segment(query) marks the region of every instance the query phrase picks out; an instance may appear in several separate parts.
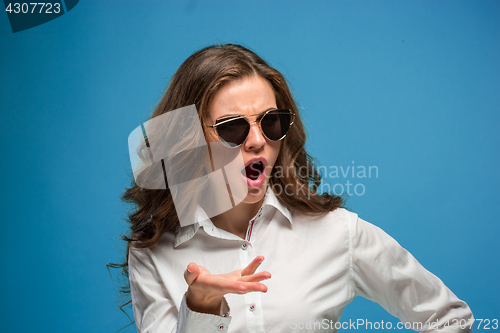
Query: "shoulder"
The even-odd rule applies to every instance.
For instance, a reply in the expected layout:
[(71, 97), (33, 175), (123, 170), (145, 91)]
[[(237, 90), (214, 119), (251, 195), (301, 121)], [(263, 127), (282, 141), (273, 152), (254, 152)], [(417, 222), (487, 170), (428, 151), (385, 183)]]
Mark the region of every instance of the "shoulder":
[(144, 263), (148, 262), (150, 265), (157, 261), (157, 258), (162, 258), (165, 252), (173, 250), (175, 242), (175, 234), (171, 232), (165, 232), (160, 238), (156, 244), (149, 248), (140, 247), (132, 242), (129, 248), (129, 262), (135, 262), (140, 261)]
[(315, 239), (320, 239), (327, 238), (329, 241), (334, 240), (341, 240), (347, 242), (358, 222), (358, 215), (343, 208), (339, 208), (324, 214), (317, 214), (315, 215), (302, 213), (295, 210), (291, 210), (291, 224), (293, 230), (303, 236), (308, 236)]
[(316, 234), (321, 233), (329, 235), (336, 235), (344, 238), (349, 241), (350, 246), (356, 246), (361, 243), (363, 243), (368, 246), (372, 243), (389, 242), (393, 242), (392, 238), (388, 235), (380, 228), (373, 224), (366, 221), (359, 217), (357, 213), (352, 212), (344, 208), (338, 208), (323, 215), (311, 215), (298, 212), (292, 210), (292, 224), (294, 229), (303, 233), (312, 233)]
[(356, 223), (358, 219), (358, 215), (344, 208), (338, 208), (334, 210), (323, 214), (307, 214), (294, 210), (291, 211), (292, 223), (301, 225), (304, 224), (310, 227), (315, 225), (330, 226), (338, 226), (343, 225), (348, 226)]

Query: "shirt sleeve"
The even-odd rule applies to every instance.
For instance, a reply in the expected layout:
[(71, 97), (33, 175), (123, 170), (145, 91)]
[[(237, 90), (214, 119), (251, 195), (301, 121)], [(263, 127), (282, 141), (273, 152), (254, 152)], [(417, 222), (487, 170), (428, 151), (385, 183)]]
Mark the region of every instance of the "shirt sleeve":
[(403, 248), (392, 238), (379, 228), (358, 218), (351, 222), (350, 230), (351, 268), (353, 286), (355, 293), (378, 303), (390, 313), (398, 318), (406, 325), (415, 331), (432, 332), (471, 332), (474, 319), (471, 311), (466, 303), (458, 298), (445, 286), (441, 280), (427, 270), (407, 251)]
[(229, 315), (229, 307), (224, 297), (221, 308), (221, 316), (196, 312), (189, 309), (186, 304), (185, 294), (178, 309), (171, 298), (160, 277), (151, 256), (149, 249), (136, 249), (130, 248), (128, 262), (130, 287), (134, 316), (137, 328), (139, 333), (188, 333), (223, 333), (227, 332), (231, 318)]

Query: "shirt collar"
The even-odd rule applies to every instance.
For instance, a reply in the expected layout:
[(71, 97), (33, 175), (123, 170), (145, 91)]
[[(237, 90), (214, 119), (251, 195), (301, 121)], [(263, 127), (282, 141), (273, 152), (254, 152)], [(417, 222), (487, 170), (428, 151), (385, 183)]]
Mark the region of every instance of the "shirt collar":
[(271, 206), (275, 208), (292, 224), (292, 219), (290, 210), (284, 205), (281, 203), (275, 194), (269, 186), (267, 189), (266, 196), (263, 203), (263, 207), (267, 206), (265, 205)]
[[(198, 205), (192, 217), (192, 223), (183, 227), (177, 226), (175, 238), (174, 247), (176, 247), (192, 238), (196, 233), (201, 226), (205, 226), (212, 227), (214, 226), (212, 222), (204, 210)], [(292, 224), (292, 219), (290, 210), (280, 202), (275, 194), (270, 187), (268, 187), (266, 193), (264, 201), (262, 207), (268, 206), (273, 207), (281, 214)]]

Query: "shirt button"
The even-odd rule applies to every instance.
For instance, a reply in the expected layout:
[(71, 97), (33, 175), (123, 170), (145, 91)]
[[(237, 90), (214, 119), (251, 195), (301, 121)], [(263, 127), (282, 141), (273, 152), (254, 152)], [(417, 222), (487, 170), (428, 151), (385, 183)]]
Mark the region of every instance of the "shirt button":
[(218, 327), (219, 332), (220, 331), (224, 330), (224, 325), (220, 324)]
[(224, 317), (228, 317), (229, 315), (230, 314), (226, 312), (223, 316)]
[(253, 304), (249, 306), (249, 311), (253, 312), (255, 309), (255, 305)]
[(248, 246), (247, 242), (246, 244), (245, 242), (242, 246), (243, 251), (244, 250), (247, 250)]

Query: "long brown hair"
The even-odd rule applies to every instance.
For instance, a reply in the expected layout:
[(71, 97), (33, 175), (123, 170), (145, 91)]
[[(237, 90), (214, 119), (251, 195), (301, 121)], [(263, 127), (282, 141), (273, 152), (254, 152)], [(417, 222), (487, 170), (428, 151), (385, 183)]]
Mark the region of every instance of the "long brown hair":
[[(319, 195), (317, 191), (322, 178), (314, 166), (313, 160), (305, 149), (306, 134), (296, 105), (284, 77), (253, 52), (239, 45), (225, 44), (207, 47), (191, 55), (180, 67), (172, 78), (167, 90), (152, 114), (151, 118), (188, 105), (195, 105), (203, 125), (207, 116), (209, 102), (225, 83), (254, 75), (258, 75), (268, 81), (273, 88), (278, 108), (290, 109), (295, 115), (295, 120), (283, 142), (274, 168), (278, 172), (273, 172), (270, 181), (270, 185), (281, 202), (290, 209), (306, 214), (321, 215), (342, 206), (342, 198), (326, 193)], [(122, 196), (122, 200), (135, 206), (128, 216), (130, 227), (129, 234), (121, 238), (127, 242), (126, 261), (122, 264), (112, 264), (111, 267), (121, 267), (124, 275), (128, 278), (128, 251), (133, 241), (134, 247), (147, 248), (153, 247), (164, 233), (173, 231), (179, 222), (169, 189), (159, 190), (141, 189), (132, 180), (132, 185)], [(124, 293), (129, 293), (128, 286), (120, 290)], [(292, 187), (292, 193), (282, 190)]]

